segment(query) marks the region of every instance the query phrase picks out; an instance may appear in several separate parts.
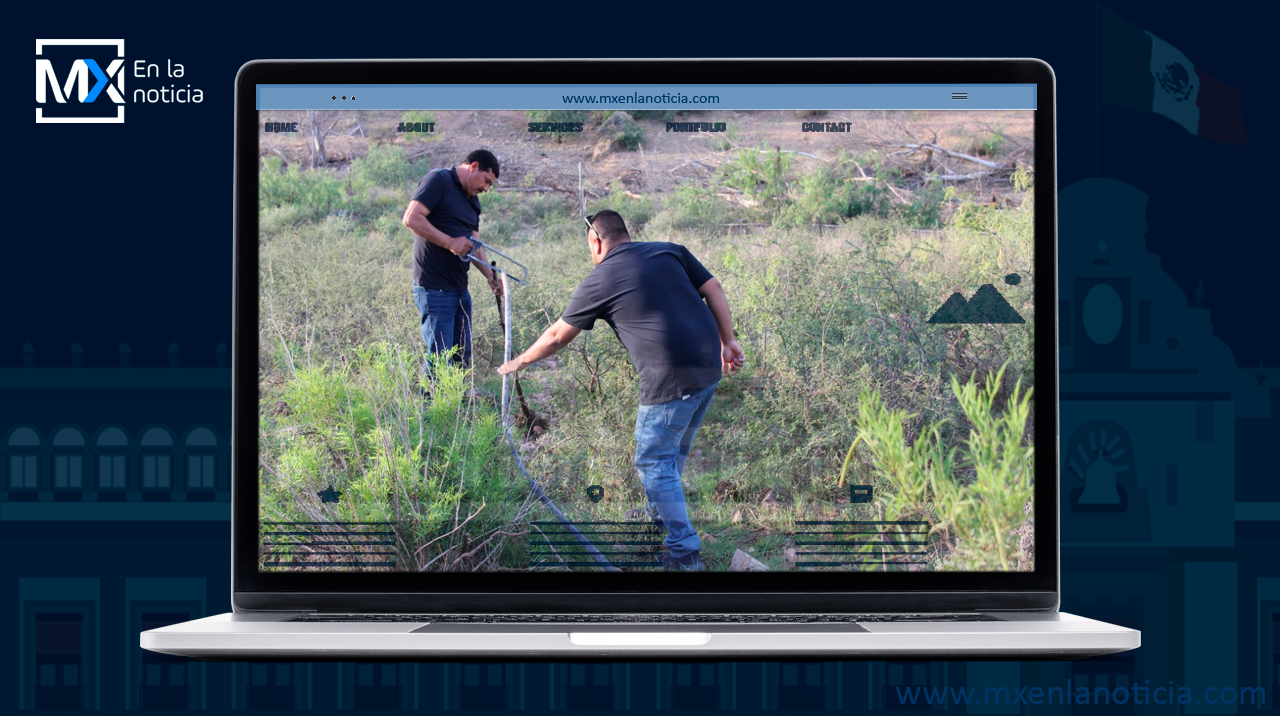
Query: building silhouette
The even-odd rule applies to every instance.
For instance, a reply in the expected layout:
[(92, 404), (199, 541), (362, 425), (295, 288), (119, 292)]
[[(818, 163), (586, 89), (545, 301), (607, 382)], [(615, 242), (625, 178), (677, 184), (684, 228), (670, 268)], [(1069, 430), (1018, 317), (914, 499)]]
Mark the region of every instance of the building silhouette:
[[(1192, 304), (1145, 246), (1147, 196), (1129, 184), (1109, 179), (1089, 179), (1069, 186), (1059, 193), (1060, 516), (1063, 547), (1063, 610), (1141, 629), (1142, 649), (1066, 665), (1034, 667), (1043, 675), (1074, 676), (1074, 684), (1118, 686), (1150, 674), (1187, 685), (1249, 684), (1276, 686), (1277, 609), (1280, 601), (1280, 467), (1275, 447), (1280, 436), (1280, 389), (1275, 370), (1238, 368), (1229, 348), (1213, 335), (1209, 300), (1200, 292)], [(1191, 704), (1185, 713), (1236, 713), (1236, 706)], [(1269, 330), (1262, 314), (1258, 330)]]
[[(0, 702), (5, 711), (390, 712), (862, 712), (943, 710), (927, 703), (902, 703), (898, 690), (915, 687), (1059, 686), (1122, 687), (1145, 680), (1196, 686), (1262, 685), (1271, 696), (1280, 680), (1280, 438), (1280, 368), (1239, 366), (1211, 330), (1210, 296), (1190, 304), (1144, 247), (1146, 196), (1121, 182), (1094, 178), (1061, 192), (1060, 280), (1062, 609), (1143, 630), (1141, 650), (1075, 662), (834, 661), (602, 663), (200, 662), (140, 650), (139, 631), (230, 610), (230, 373), (224, 348), (191, 359), (170, 345), (163, 367), (134, 367), (128, 345), (119, 346), (116, 367), (86, 367), (82, 345), (51, 357), (24, 345), (22, 367), (0, 368), (0, 521), (6, 568), (0, 576), (0, 607), (12, 615), (0, 630), (5, 656)], [(948, 707), (970, 713), (1076, 713), (1076, 705), (976, 705)], [(1233, 713), (1252, 706), (1202, 704), (1183, 707), (1185, 713)], [(1100, 713), (1135, 713), (1130, 704), (1106, 706)]]

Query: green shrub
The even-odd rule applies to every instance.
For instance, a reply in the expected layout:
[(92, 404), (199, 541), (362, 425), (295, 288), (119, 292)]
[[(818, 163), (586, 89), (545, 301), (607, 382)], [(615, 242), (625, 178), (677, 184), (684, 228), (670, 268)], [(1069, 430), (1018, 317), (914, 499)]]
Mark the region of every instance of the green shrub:
[(939, 227), (942, 223), (942, 212), (946, 193), (940, 183), (932, 182), (917, 189), (911, 203), (899, 210), (900, 214), (911, 227), (931, 229)]
[(260, 237), (267, 239), (290, 229), (294, 226), (308, 220), (308, 216), (298, 206), (290, 204), (263, 208), (260, 212), (259, 219), (259, 231)]
[(886, 521), (922, 520), (928, 523), (940, 568), (971, 570), (1029, 570), (1034, 555), (1021, 551), (1019, 529), (1028, 519), (1034, 476), (1034, 448), (1024, 444), (1031, 407), (1031, 392), (1016, 384), (1002, 411), (995, 410), (1005, 377), (1003, 369), (980, 386), (976, 378), (962, 384), (953, 377), (951, 389), (969, 424), (968, 439), (953, 448), (938, 423), (923, 425), (913, 443), (905, 432), (906, 426), (916, 417), (902, 410), (888, 407), (876, 391), (863, 392), (858, 404), (858, 438), (870, 453), (874, 473), (880, 482), (875, 499)]
[(389, 209), (378, 213), (371, 226), (371, 233), (394, 240), (402, 240), (406, 246), (410, 246), (413, 234), (403, 224), (403, 214), (399, 211), (394, 211)]
[(368, 195), (371, 189), (382, 188), (391, 189), (404, 199), (403, 203), (407, 203), (407, 196), (425, 174), (430, 171), (430, 167), (411, 163), (405, 157), (404, 150), (400, 147), (388, 144), (371, 144), (366, 155), (352, 161), (350, 167), (350, 180), (352, 189), (358, 194)]
[(683, 183), (678, 185), (668, 197), (662, 210), (655, 215), (654, 227), (657, 231), (680, 230), (699, 230), (715, 232), (720, 224), (731, 223), (737, 216), (735, 207), (716, 195), (713, 189), (692, 183)]
[(740, 125), (736, 122), (730, 122), (727, 123), (725, 132), (713, 134), (709, 137), (709, 142), (710, 148), (716, 151), (729, 151), (736, 148), (740, 133)]
[(741, 150), (735, 160), (724, 165), (723, 181), (725, 185), (739, 190), (747, 197), (760, 205), (763, 212), (773, 218), (791, 203), (790, 191), (792, 155), (777, 148), (770, 150), (762, 148)]
[[(988, 132), (983, 135), (972, 139), (966, 148), (966, 151), (971, 154), (982, 157), (994, 157), (1002, 151), (1006, 143), (1004, 135), (993, 132)], [(998, 127), (997, 131), (1003, 128)]]
[[(645, 223), (644, 238), (685, 244), (724, 285), (748, 362), (742, 372), (721, 382), (684, 475), (695, 525), (721, 538), (703, 557), (722, 569), (738, 546), (779, 569), (799, 519), (874, 519), (889, 503), (844, 505), (834, 479), (852, 442), (864, 428), (859, 401), (901, 413), (901, 447), (951, 454), (952, 503), (942, 503), (945, 485), (928, 487), (931, 567), (1003, 569), (996, 540), (1008, 537), (1015, 510), (992, 499), (1000, 524), (969, 511), (959, 494), (975, 499), (983, 450), (1022, 459), (1006, 447), (1014, 427), (982, 424), (981, 415), (952, 385), (952, 376), (989, 375), (1008, 363), (990, 420), (1004, 420), (1013, 386), (1032, 384), (1034, 309), (1032, 174), (1015, 171), (1011, 200), (998, 208), (965, 201), (967, 185), (945, 194), (927, 185), (917, 187), (865, 156), (815, 163), (770, 149), (739, 153), (725, 173), (756, 206), (727, 201), (720, 183), (679, 182), (672, 192), (648, 191), (638, 199), (617, 182), (587, 209), (615, 208), (633, 227)], [(264, 513), (293, 520), (300, 511), (408, 520), (406, 543), (420, 547), (480, 510), (466, 526), (422, 552), (431, 568), (469, 569), (461, 544), (493, 540), (471, 558), (494, 567), (524, 569), (523, 537), (494, 536), (497, 528), (516, 535), (532, 528), (516, 518), (528, 487), (512, 470), (493, 411), (503, 344), (494, 301), (473, 276), (475, 367), (470, 373), (442, 367), (438, 412), (413, 396), (423, 357), (418, 315), (408, 290), (412, 268), (410, 233), (399, 224), (412, 165), (394, 147), (378, 147), (353, 164), (349, 173), (284, 167), (275, 158), (263, 161), (263, 208), (260, 215), (262, 451), (267, 460), (261, 498)], [(521, 372), (530, 407), (550, 420), (549, 436), (522, 450), (531, 471), (572, 520), (622, 520), (645, 499), (632, 463), (638, 375), (611, 330), (586, 331), (560, 353)], [(482, 193), (481, 236), (530, 266), (530, 285), (512, 288), (513, 349), (524, 350), (563, 311), (575, 287), (592, 269), (574, 193), (550, 191)], [(928, 317), (959, 286), (966, 295), (1015, 271), (1023, 280), (999, 288), (1028, 325), (928, 325)], [(886, 500), (902, 491), (874, 465), (872, 449), (861, 443), (851, 467), (854, 481), (878, 484)], [(1031, 559), (1010, 538), (1002, 543), (1009, 568), (1026, 569)], [(338, 506), (311, 499), (329, 481), (345, 495)], [(949, 206), (956, 212), (930, 232), (912, 231)], [(599, 505), (580, 498), (588, 484), (604, 485), (608, 496)], [(720, 224), (770, 223), (726, 234)], [(269, 412), (277, 400), (292, 404), (292, 415)], [(944, 514), (961, 515), (968, 524), (945, 525)], [(991, 547), (981, 556), (968, 551), (975, 543)], [(772, 491), (780, 507), (761, 506)], [(1007, 441), (975, 442), (974, 433)], [(890, 187), (919, 205), (900, 202)], [(894, 514), (913, 514), (904, 502)], [(547, 517), (535, 503), (532, 518)], [(836, 224), (814, 232), (812, 223)]]
[(655, 207), (653, 199), (649, 197), (636, 197), (629, 195), (624, 185), (619, 181), (615, 181), (611, 186), (611, 192), (601, 199), (593, 202), (589, 208), (587, 213), (594, 213), (601, 210), (610, 209), (618, 212), (633, 232), (638, 225), (648, 224), (655, 214)]
[(521, 205), (506, 194), (492, 191), (480, 194), (479, 198), (482, 208), (482, 223), (480, 229), (482, 239), (491, 245), (498, 246), (507, 245), (522, 227)]
[(558, 194), (523, 194), (488, 191), (479, 196), (482, 207), (480, 232), (483, 239), (495, 247), (511, 246), (536, 237), (559, 235), (560, 230), (571, 220), (581, 226), (576, 199), (571, 202), (565, 196)]
[[(524, 486), (513, 480), (496, 412), (467, 399), (466, 371), (451, 365), (437, 365), (432, 402), (424, 409), (417, 387), (423, 355), (376, 341), (355, 350), (349, 363), (338, 365), (320, 364), (299, 369), (287, 383), (280, 398), (293, 408), (291, 414), (270, 419), (273, 429), (265, 433), (260, 446), (265, 475), (262, 484), (264, 518), (290, 521), (314, 519), (318, 516), (337, 521), (394, 521), (397, 525), (396, 562), (406, 568), (465, 568), (481, 560), (483, 553), (465, 557), (459, 546), (472, 550), (514, 520)], [(316, 494), (329, 486), (343, 493), (337, 503), (323, 503)], [(491, 547), (499, 555), (521, 551), (498, 538)], [(379, 557), (352, 554), (352, 561), (376, 561)], [(453, 540), (433, 539), (457, 527)], [(475, 520), (466, 521), (469, 512), (476, 512)]]
[(597, 139), (597, 149), (602, 148), (602, 144), (607, 142), (609, 149), (620, 149), (624, 151), (634, 151), (640, 148), (643, 143), (644, 134), (642, 128), (628, 112), (620, 111), (610, 111), (608, 116), (599, 126), (596, 130)]
[(1010, 177), (1010, 182), (1014, 185), (1015, 191), (1025, 194), (1031, 190), (1034, 185), (1034, 172), (1029, 171), (1024, 167), (1019, 166)]
[(856, 169), (854, 161), (841, 151), (832, 163), (816, 165), (797, 181), (795, 203), (780, 217), (781, 223), (798, 225), (811, 224), (827, 224), (854, 217), (867, 215), (884, 219), (891, 214), (893, 197), (883, 180), (875, 176), (864, 178)]
[(643, 143), (644, 136), (643, 131), (640, 126), (635, 123), (626, 127), (615, 136), (614, 141), (617, 146), (628, 151), (634, 151), (640, 148)]
[(317, 223), (303, 223), (272, 236), (260, 247), (263, 345), (277, 347), (283, 342), (294, 354), (291, 362), (281, 348), (280, 362), (263, 366), (264, 375), (290, 374), (294, 366), (341, 361), (354, 347), (396, 335), (407, 338), (417, 333), (417, 314), (410, 295), (412, 244), (410, 232), (402, 227), (390, 233), (371, 232), (351, 220), (329, 217)]
[(890, 183), (898, 179), (893, 172), (883, 170), (872, 160), (857, 161), (841, 151), (833, 161), (817, 164), (797, 176), (792, 171), (794, 156), (778, 149), (742, 150), (735, 160), (724, 165), (723, 184), (739, 190), (756, 205), (760, 218), (780, 226), (799, 226), (834, 223), (859, 216), (869, 216), (879, 218), (900, 217), (911, 227), (936, 228), (941, 224), (945, 193), (941, 186), (931, 184), (915, 189), (908, 204), (897, 201)]
[(287, 206), (295, 206), (297, 219), (315, 220), (341, 210), (350, 211), (352, 205), (343, 180), (331, 172), (321, 169), (304, 171), (297, 162), (284, 171), (282, 159), (272, 156), (263, 157), (259, 177), (260, 211)]

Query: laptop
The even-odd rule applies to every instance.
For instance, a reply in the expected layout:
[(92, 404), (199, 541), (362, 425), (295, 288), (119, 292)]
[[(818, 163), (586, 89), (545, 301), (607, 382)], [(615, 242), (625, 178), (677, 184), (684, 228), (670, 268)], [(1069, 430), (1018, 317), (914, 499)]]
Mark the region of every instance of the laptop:
[[(543, 60), (253, 61), (236, 77), (232, 612), (141, 632), (142, 649), (199, 659), (712, 658), (1081, 658), (1138, 648), (1140, 632), (1060, 612), (1054, 73), (1039, 60)], [(1085, 508), (1107, 510), (1107, 486), (1090, 484)]]

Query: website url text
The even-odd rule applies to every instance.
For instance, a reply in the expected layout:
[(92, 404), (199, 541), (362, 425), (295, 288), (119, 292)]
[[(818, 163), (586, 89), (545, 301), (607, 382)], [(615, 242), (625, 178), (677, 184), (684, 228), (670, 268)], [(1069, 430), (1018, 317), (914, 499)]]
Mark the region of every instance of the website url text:
[[(1081, 705), (1114, 704), (1188, 704), (1194, 703), (1192, 690), (1185, 686), (1175, 687), (1171, 680), (1167, 686), (1151, 687), (1149, 679), (1144, 685), (1118, 686), (1110, 689), (1100, 685), (1091, 690), (1085, 686), (1072, 687), (1072, 680), (1068, 680), (1065, 687), (1054, 686), (1046, 689), (1039, 687), (984, 687), (979, 694), (979, 687), (896, 687), (899, 704), (951, 704), (962, 705), (1034, 704), (1058, 704), (1073, 703)], [(1266, 703), (1265, 688), (1261, 687), (1206, 687), (1194, 704), (1245, 704), (1262, 705)]]

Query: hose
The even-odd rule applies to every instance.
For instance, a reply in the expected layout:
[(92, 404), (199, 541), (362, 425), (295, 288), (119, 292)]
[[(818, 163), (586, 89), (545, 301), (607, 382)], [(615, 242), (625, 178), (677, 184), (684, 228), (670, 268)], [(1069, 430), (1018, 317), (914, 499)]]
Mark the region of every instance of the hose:
[[(599, 549), (576, 528), (536, 482), (523, 463), (511, 431), (510, 408), (509, 374), (505, 374), (502, 379), (501, 400), (501, 415), (508, 444), (516, 464), (520, 471), (528, 481), (535, 495), (555, 516), (571, 535), (583, 545), (587, 552), (608, 571), (620, 572)], [(511, 343), (510, 296), (507, 273), (499, 269), (503, 291), (504, 337), (504, 364), (511, 360)]]

